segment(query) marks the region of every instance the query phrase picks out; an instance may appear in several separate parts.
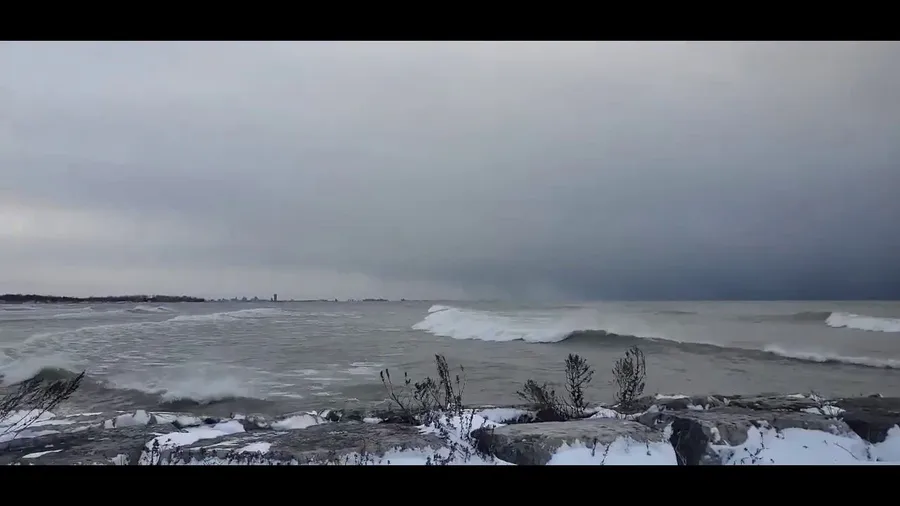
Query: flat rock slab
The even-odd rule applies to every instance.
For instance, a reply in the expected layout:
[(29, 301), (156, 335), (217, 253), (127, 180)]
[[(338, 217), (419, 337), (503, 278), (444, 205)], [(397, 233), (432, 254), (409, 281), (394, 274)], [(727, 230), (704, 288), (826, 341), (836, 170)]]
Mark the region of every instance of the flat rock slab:
[(645, 426), (661, 429), (671, 425), (670, 441), (675, 449), (680, 465), (716, 464), (717, 455), (709, 449), (709, 444), (727, 444), (732, 446), (741, 445), (747, 441), (749, 430), (754, 427), (769, 427), (779, 430), (794, 428), (823, 431), (838, 434), (850, 434), (851, 428), (842, 421), (804, 412), (771, 412), (729, 407), (706, 411), (672, 411), (647, 413), (638, 419)]
[(731, 407), (743, 408), (760, 411), (791, 411), (798, 412), (805, 409), (814, 408), (819, 406), (819, 402), (808, 397), (798, 396), (761, 396), (747, 397), (729, 398), (727, 404)]
[[(650, 400), (648, 405), (655, 405), (660, 410), (687, 410), (708, 409), (725, 406), (725, 402), (720, 398), (713, 396), (692, 396), (688, 397), (664, 397)], [(643, 405), (648, 404), (648, 401), (642, 401)]]
[(417, 427), (409, 425), (342, 422), (338, 423), (326, 423), (301, 429), (285, 431), (265, 430), (234, 434), (212, 440), (202, 440), (190, 445), (161, 452), (159, 462), (163, 465), (229, 465), (254, 465), (355, 464), (366, 463), (367, 459), (377, 460), (389, 450), (413, 450), (436, 451), (445, 446), (436, 435), (421, 433)]
[(557, 450), (565, 444), (569, 445), (580, 443), (587, 445), (608, 445), (623, 437), (639, 442), (659, 442), (666, 441), (663, 434), (637, 422), (617, 419), (586, 419), (564, 422), (551, 422), (509, 425), (490, 429), (479, 429), (473, 432), (479, 450), (492, 455), (504, 461), (519, 465), (546, 465)]
[(154, 437), (149, 427), (133, 426), (113, 429), (106, 429), (95, 427), (83, 431), (43, 435), (34, 438), (13, 440), (27, 444), (0, 453), (0, 464), (41, 465), (125, 465), (137, 463), (146, 442), (150, 438)]
[(900, 398), (876, 397), (864, 397), (860, 398), (840, 399), (833, 404), (845, 411), (838, 416), (862, 438), (872, 443), (880, 443), (886, 440), (888, 431), (896, 425), (900, 425)]
[(715, 409), (727, 406), (736, 407), (760, 411), (802, 411), (806, 409), (818, 407), (819, 403), (810, 397), (801, 395), (783, 395), (773, 394), (748, 396), (736, 395), (696, 395), (692, 396), (678, 395), (645, 396), (635, 400), (628, 409), (613, 407), (618, 411), (628, 414), (646, 412), (655, 406), (657, 410), (663, 411), (698, 410)]
[(7, 435), (9, 439), (0, 442), (0, 465), (12, 464), (29, 465), (51, 465), (94, 464), (115, 465), (136, 464), (145, 443), (158, 435), (172, 432), (180, 429), (179, 423), (188, 426), (203, 424), (203, 420), (197, 417), (176, 413), (151, 413), (141, 410), (133, 412), (80, 413), (58, 416), (43, 417), (26, 428)]

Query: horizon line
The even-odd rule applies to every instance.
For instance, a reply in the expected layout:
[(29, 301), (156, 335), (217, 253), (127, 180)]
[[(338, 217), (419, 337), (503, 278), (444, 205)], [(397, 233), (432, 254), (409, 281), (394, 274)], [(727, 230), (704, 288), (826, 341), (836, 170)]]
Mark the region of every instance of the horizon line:
[(75, 302), (155, 302), (179, 303), (190, 302), (194, 303), (217, 302), (267, 302), (271, 303), (292, 302), (430, 302), (525, 303), (546, 303), (555, 304), (578, 303), (655, 302), (685, 303), (722, 302), (899, 302), (895, 299), (866, 298), (832, 299), (802, 299), (796, 298), (774, 299), (751, 298), (741, 299), (730, 298), (712, 299), (667, 298), (659, 299), (648, 298), (634, 299), (611, 299), (543, 300), (545, 301), (507, 298), (475, 298), (471, 299), (433, 298), (419, 299), (411, 298), (359, 297), (346, 297), (291, 298), (274, 300), (270, 297), (248, 296), (230, 296), (206, 297), (186, 295), (160, 294), (133, 294), (80, 296), (27, 293), (0, 293), (0, 303), (49, 302), (53, 300)]

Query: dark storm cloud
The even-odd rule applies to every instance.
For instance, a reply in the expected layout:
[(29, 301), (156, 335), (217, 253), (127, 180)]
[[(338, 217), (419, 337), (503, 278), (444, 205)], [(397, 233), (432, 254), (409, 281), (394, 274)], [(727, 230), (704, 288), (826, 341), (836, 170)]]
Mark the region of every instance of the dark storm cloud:
[(900, 45), (888, 43), (3, 43), (0, 55), (0, 282), (24, 290), (156, 290), (213, 294), (237, 290), (280, 291), (289, 296), (499, 297), (606, 298), (880, 297), (899, 296), (900, 149), (896, 134), (900, 113)]

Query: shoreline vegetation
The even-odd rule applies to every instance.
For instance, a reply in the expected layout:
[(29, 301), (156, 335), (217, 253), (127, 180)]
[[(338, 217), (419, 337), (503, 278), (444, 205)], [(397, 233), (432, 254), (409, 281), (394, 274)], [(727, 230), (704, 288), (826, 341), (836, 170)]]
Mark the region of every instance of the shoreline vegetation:
[(186, 296), (160, 295), (130, 295), (108, 296), (75, 297), (51, 295), (27, 294), (7, 294), (0, 295), (0, 303), (15, 304), (46, 303), (50, 304), (65, 303), (117, 303), (121, 302), (136, 303), (167, 303), (190, 302), (206, 302), (206, 299), (197, 297)]
[(466, 370), (461, 366), (453, 373), (443, 355), (435, 355), (436, 376), (418, 381), (383, 370), (381, 378), (390, 406), (374, 409), (346, 409), (289, 413), (273, 417), (235, 413), (225, 418), (166, 412), (51, 414), (78, 388), (84, 373), (50, 382), (34, 377), (0, 399), (0, 464), (229, 465), (360, 465), (379, 464), (434, 465), (612, 465), (893, 464), (900, 462), (900, 399), (876, 396), (828, 400), (815, 393), (747, 396), (739, 395), (643, 395), (646, 375), (644, 353), (632, 346), (612, 365), (610, 382), (618, 388), (610, 405), (585, 400), (585, 387), (594, 379), (594, 370), (577, 354), (567, 356), (559, 390), (529, 379), (517, 393), (524, 405), (506, 407), (465, 405)]
[(396, 300), (381, 298), (347, 299), (342, 300), (334, 299), (291, 299), (279, 300), (254, 297), (208, 299), (209, 298), (180, 295), (125, 295), (80, 297), (53, 295), (31, 294), (17, 294), (8, 293), (0, 295), (0, 304), (54, 304), (67, 303), (71, 304), (80, 303), (178, 303), (189, 302), (193, 303), (214, 302), (233, 302), (238, 303), (256, 302), (274, 303), (297, 302), (415, 302), (404, 298)]

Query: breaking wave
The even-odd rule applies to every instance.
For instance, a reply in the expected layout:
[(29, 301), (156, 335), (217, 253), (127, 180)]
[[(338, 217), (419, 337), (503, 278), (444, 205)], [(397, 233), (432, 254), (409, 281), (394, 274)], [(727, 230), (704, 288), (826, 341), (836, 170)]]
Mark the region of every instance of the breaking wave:
[(0, 366), (0, 385), (7, 386), (16, 384), (32, 378), (43, 379), (49, 381), (66, 378), (68, 374), (76, 374), (71, 371), (79, 369), (78, 365), (62, 355), (55, 354), (43, 356), (27, 357), (9, 361)]
[(168, 322), (199, 322), (222, 321), (230, 321), (250, 319), (258, 319), (275, 317), (284, 315), (288, 312), (278, 308), (254, 308), (227, 312), (221, 312), (208, 314), (186, 315), (180, 315), (165, 321)]
[(789, 314), (776, 314), (745, 316), (739, 317), (740, 320), (755, 322), (783, 322), (788, 323), (792, 322), (803, 323), (823, 323), (834, 328), (845, 328), (875, 332), (900, 332), (900, 319), (894, 318), (877, 317), (843, 312), (815, 311), (808, 311)]
[(126, 311), (133, 313), (146, 313), (150, 314), (163, 313), (170, 313), (175, 312), (174, 310), (164, 306), (138, 305)]
[[(594, 312), (584, 309), (552, 314), (508, 314), (438, 305), (433, 305), (423, 320), (414, 325), (413, 329), (427, 332), (437, 336), (463, 340), (478, 340), (494, 342), (558, 343), (569, 340), (595, 343), (627, 345), (638, 341), (651, 342), (661, 345), (688, 347), (694, 349), (712, 347), (740, 352), (759, 353), (794, 360), (819, 363), (835, 363), (867, 367), (900, 369), (900, 360), (871, 357), (846, 356), (813, 351), (786, 349), (778, 345), (766, 345), (761, 349), (734, 347), (712, 342), (683, 340), (664, 335), (634, 319), (622, 319), (611, 324), (600, 321), (601, 317)], [(850, 326), (859, 329), (893, 332), (891, 324), (900, 324), (900, 320), (866, 317), (841, 313), (815, 312), (803, 312), (786, 315), (773, 315), (782, 320), (805, 321), (825, 321), (832, 326)]]
[(438, 336), (460, 339), (474, 339), (488, 341), (505, 342), (518, 340), (535, 343), (552, 343), (564, 340), (575, 330), (590, 330), (596, 324), (589, 320), (585, 312), (573, 311), (560, 315), (510, 315), (439, 305), (435, 305), (430, 308), (425, 319), (414, 325), (412, 329), (425, 331)]
[(900, 369), (900, 360), (869, 357), (863, 356), (859, 357), (847, 356), (818, 352), (798, 350), (789, 350), (776, 345), (767, 345), (762, 350), (766, 352), (780, 357), (785, 358), (809, 362), (844, 364), (875, 368), (894, 369)]
[(836, 328), (847, 328), (866, 331), (879, 332), (888, 332), (893, 333), (900, 332), (900, 319), (876, 317), (841, 312), (829, 313), (825, 321), (828, 326)]
[[(173, 378), (167, 373), (162, 373), (163, 378), (140, 381), (123, 381), (113, 378), (101, 380), (86, 374), (75, 396), (92, 403), (102, 403), (111, 400), (138, 408), (189, 411), (194, 407), (207, 407), (220, 405), (236, 410), (263, 410), (273, 402), (258, 394), (243, 379), (231, 376), (226, 373), (215, 375), (201, 373), (193, 376), (189, 375)], [(0, 386), (7, 388), (28, 380), (55, 381), (74, 378), (83, 370), (58, 357), (25, 358), (0, 367)]]

